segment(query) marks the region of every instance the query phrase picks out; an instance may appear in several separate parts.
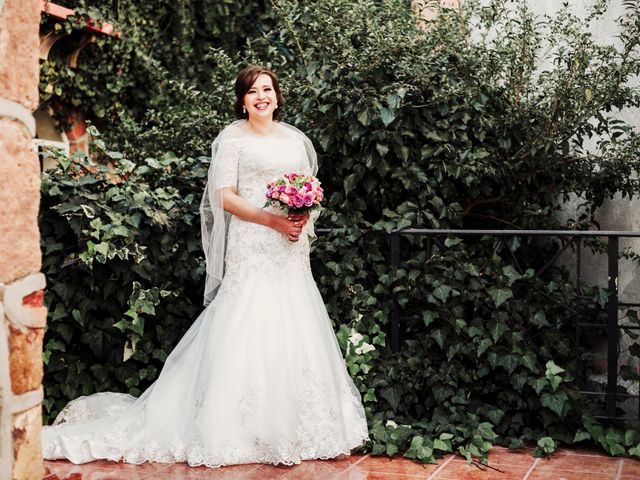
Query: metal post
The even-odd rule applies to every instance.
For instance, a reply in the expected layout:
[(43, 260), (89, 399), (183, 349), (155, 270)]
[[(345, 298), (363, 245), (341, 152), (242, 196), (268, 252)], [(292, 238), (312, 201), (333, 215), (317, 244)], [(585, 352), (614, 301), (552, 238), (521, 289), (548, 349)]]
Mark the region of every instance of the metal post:
[(578, 295), (582, 295), (581, 282), (581, 239), (577, 236), (575, 240), (576, 242), (576, 291)]
[[(390, 331), (391, 348), (392, 352), (399, 352), (400, 348), (400, 313), (399, 306), (395, 298), (395, 295), (392, 294), (391, 313), (391, 333)], [(391, 267), (395, 274), (400, 265), (400, 238), (399, 233), (395, 232), (391, 234)]]
[[(579, 237), (575, 237), (576, 255), (576, 295), (580, 296), (582, 294), (581, 285), (581, 242)], [(575, 340), (576, 348), (581, 352), (580, 343), (581, 339), (580, 334), (580, 322), (578, 319), (575, 324)], [(582, 357), (580, 354), (578, 357), (578, 371), (581, 372), (583, 371), (583, 364)], [(584, 380), (580, 379), (581, 384), (584, 385)]]
[(607, 336), (608, 340), (607, 363), (607, 385), (606, 400), (607, 415), (614, 418), (616, 413), (618, 360), (618, 259), (619, 238), (615, 236), (608, 237), (608, 281), (609, 295), (607, 305)]

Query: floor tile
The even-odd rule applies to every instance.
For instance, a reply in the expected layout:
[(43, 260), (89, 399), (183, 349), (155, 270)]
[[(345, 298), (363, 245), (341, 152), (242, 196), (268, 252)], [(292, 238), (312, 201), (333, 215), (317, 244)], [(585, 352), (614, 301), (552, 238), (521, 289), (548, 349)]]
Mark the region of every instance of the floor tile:
[(43, 480), (82, 480), (82, 477), (83, 479), (82, 473), (72, 473), (67, 475), (63, 474), (49, 473), (51, 474), (46, 474)]
[(324, 479), (335, 478), (355, 464), (360, 463), (367, 458), (367, 455), (354, 455), (339, 459), (303, 461), (300, 465), (292, 466), (284, 478), (288, 480), (303, 480), (313, 478)]
[(603, 456), (603, 450), (596, 447), (578, 447), (576, 448), (558, 448), (554, 453), (554, 455), (572, 455), (595, 456)]
[(391, 459), (384, 456), (355, 455), (335, 460), (322, 460), (306, 461), (297, 466), (243, 465), (216, 468), (190, 467), (186, 464), (169, 464), (147, 463), (140, 465), (132, 465), (119, 462), (98, 461), (82, 465), (75, 465), (66, 461), (45, 461), (45, 480), (277, 480), (418, 480), (522, 480), (529, 471), (528, 480), (640, 480), (640, 460), (607, 457), (597, 450), (585, 449), (563, 449), (546, 459), (533, 459), (532, 448), (514, 452), (502, 447), (494, 447), (489, 453), (489, 467), (479, 468), (466, 462), (462, 457), (449, 455), (435, 465), (417, 463), (400, 456)]
[[(423, 474), (419, 475), (412, 475), (389, 473), (364, 472), (356, 469), (357, 470), (348, 470), (337, 477), (337, 480), (425, 480), (429, 478), (428, 475)], [(319, 478), (314, 480), (325, 480)]]
[(616, 480), (616, 474), (589, 473), (585, 472), (557, 471), (547, 471), (543, 472), (534, 470), (528, 478), (527, 476), (527, 480)]
[(217, 480), (234, 480), (257, 479), (261, 478), (272, 479), (281, 478), (283, 474), (273, 475), (268, 475), (263, 472), (256, 474), (259, 469), (249, 469), (245, 471), (230, 471), (223, 467), (219, 468), (211, 468), (197, 472), (189, 472), (188, 470), (177, 472), (172, 470), (161, 472), (155, 476), (148, 478), (144, 480), (169, 480), (174, 478), (184, 480), (202, 480), (206, 479)]
[(124, 478), (132, 480), (141, 480), (146, 478), (150, 478), (170, 467), (166, 464), (148, 463), (137, 465), (127, 464), (119, 462), (98, 461), (80, 465), (76, 465), (69, 462), (61, 461), (46, 461), (45, 466), (46, 475), (47, 480), (114, 480)]
[[(490, 466), (507, 465), (527, 467), (531, 467), (536, 459), (532, 456), (533, 450), (529, 449), (511, 450), (501, 447), (494, 447), (489, 451), (488, 462)], [(467, 460), (460, 458), (462, 462)]]
[[(194, 476), (187, 472), (182, 474), (176, 474), (171, 472), (163, 473), (162, 472), (148, 478), (147, 480), (201, 480), (205, 478), (209, 478), (217, 480), (240, 480), (244, 477), (232, 474), (217, 472), (212, 471), (210, 476), (204, 476), (200, 475)], [(120, 477), (124, 480), (125, 477)]]
[(269, 480), (282, 479), (291, 472), (292, 467), (288, 466), (280, 465), (275, 466), (273, 465), (260, 465), (254, 470), (241, 478), (244, 480)]
[(160, 473), (153, 477), (153, 480), (196, 480), (199, 478), (203, 478), (201, 477), (192, 477), (187, 474), (183, 475), (176, 475), (172, 473)]
[(529, 466), (505, 465), (479, 466), (463, 461), (451, 461), (432, 478), (434, 480), (522, 480), (530, 468)]
[(344, 458), (338, 459), (334, 459), (323, 461), (326, 462), (338, 462), (351, 465), (362, 461), (371, 455), (367, 454), (353, 454), (353, 455), (342, 457)]
[(315, 464), (304, 462), (302, 464), (291, 468), (290, 472), (281, 477), (287, 480), (323, 479), (334, 479), (348, 468), (348, 466), (341, 466), (329, 465)]
[(369, 456), (353, 466), (349, 470), (357, 470), (361, 472), (378, 473), (391, 473), (399, 475), (405, 475), (424, 476), (433, 473), (439, 466), (435, 464), (426, 464), (418, 463), (403, 457), (395, 457), (392, 459), (385, 456)]
[[(226, 466), (214, 468), (203, 466), (192, 467), (185, 463), (173, 464), (167, 469), (162, 471), (157, 474), (158, 479), (162, 475), (170, 477), (172, 474), (175, 478), (190, 479), (235, 480), (239, 480), (243, 478), (258, 467), (258, 465), (252, 464), (246, 465)], [(144, 480), (152, 480), (157, 477), (151, 476)]]
[(622, 462), (621, 475), (625, 476), (634, 475), (640, 480), (640, 460), (637, 460), (628, 458), (624, 458)]
[(560, 455), (553, 455), (548, 458), (544, 458), (539, 462), (534, 471), (537, 472), (556, 472), (567, 471), (584, 472), (592, 474), (600, 474), (604, 476), (617, 472), (620, 460), (619, 458), (600, 456), (565, 454)]

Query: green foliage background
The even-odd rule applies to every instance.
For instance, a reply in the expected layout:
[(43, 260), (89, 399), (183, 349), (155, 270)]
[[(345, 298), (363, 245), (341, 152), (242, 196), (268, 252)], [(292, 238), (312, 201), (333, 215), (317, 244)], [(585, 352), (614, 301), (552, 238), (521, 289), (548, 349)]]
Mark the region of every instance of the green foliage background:
[[(311, 137), (318, 149), (322, 181), (329, 196), (321, 226), (333, 229), (314, 244), (314, 271), (352, 375), (362, 393), (370, 422), (371, 451), (430, 461), (446, 450), (481, 459), (495, 442), (515, 447), (538, 442), (537, 454), (550, 453), (560, 443), (595, 441), (611, 454), (640, 455), (640, 433), (621, 425), (600, 425), (594, 418), (600, 407), (578, 394), (590, 357), (575, 344), (575, 323), (585, 318), (601, 320), (607, 291), (582, 284), (579, 295), (562, 267), (544, 268), (559, 245), (519, 237), (505, 240), (448, 237), (439, 243), (402, 235), (400, 268), (389, 267), (389, 232), (409, 228), (593, 228), (594, 210), (616, 192), (628, 198), (638, 193), (639, 133), (616, 117), (620, 107), (640, 105), (640, 93), (626, 82), (640, 72), (638, 2), (626, 0), (619, 47), (596, 45), (588, 26), (605, 11), (606, 2), (597, 2), (587, 18), (575, 18), (568, 7), (552, 18), (535, 18), (522, 2), (492, 1), (488, 7), (467, 1), (463, 10), (445, 10), (422, 31), (405, 1), (391, 0), (300, 2), (280, 0), (266, 4), (205, 1), (144, 7), (118, 1), (122, 40), (101, 39), (85, 70), (70, 74), (52, 61), (43, 63), (45, 100), (84, 105), (104, 133), (104, 142), (95, 131), (97, 157), (118, 163), (117, 171), (89, 169), (86, 158), (61, 159), (60, 168), (44, 176), (42, 226), (50, 315), (46, 346), (45, 415), (53, 417), (70, 398), (100, 390), (125, 390), (137, 394), (154, 380), (167, 354), (200, 310), (202, 269), (197, 208), (206, 173), (207, 144), (231, 116), (231, 86), (240, 64), (257, 61), (275, 67), (286, 93), (286, 120), (299, 126)], [(402, 351), (391, 353), (386, 337), (392, 300), (403, 309)], [(566, 225), (556, 215), (570, 195), (580, 195), (584, 207)], [(596, 151), (585, 150), (585, 140), (600, 135)], [(550, 67), (538, 67), (546, 52)], [(78, 28), (72, 19), (59, 28)], [(623, 313), (637, 324), (636, 311)], [(81, 12), (99, 8), (86, 2)]]

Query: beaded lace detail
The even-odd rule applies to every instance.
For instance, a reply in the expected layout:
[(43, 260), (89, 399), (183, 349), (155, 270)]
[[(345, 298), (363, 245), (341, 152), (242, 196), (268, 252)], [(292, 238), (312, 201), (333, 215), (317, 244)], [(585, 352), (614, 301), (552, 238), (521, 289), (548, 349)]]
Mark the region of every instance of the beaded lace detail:
[[(360, 445), (368, 439), (366, 421), (362, 416), (356, 424), (356, 428), (345, 437), (342, 410), (349, 406), (361, 408), (359, 400), (345, 378), (340, 382), (338, 404), (331, 394), (331, 386), (322, 380), (322, 376), (314, 373), (305, 366), (306, 376), (302, 388), (295, 393), (299, 415), (292, 421), (296, 425), (294, 438), (284, 438), (274, 442), (256, 435), (251, 445), (235, 442), (231, 436), (222, 449), (210, 451), (198, 439), (174, 437), (169, 443), (171, 447), (167, 449), (162, 443), (144, 435), (147, 413), (143, 404), (136, 403), (134, 398), (123, 394), (95, 394), (104, 396), (119, 395), (131, 406), (130, 414), (136, 410), (139, 414), (117, 417), (126, 407), (122, 403), (110, 411), (109, 416), (113, 419), (108, 429), (98, 427), (95, 431), (73, 429), (79, 425), (94, 420), (99, 413), (86, 401), (88, 397), (82, 397), (70, 403), (60, 414), (56, 420), (56, 425), (69, 429), (68, 434), (55, 427), (44, 427), (43, 437), (45, 445), (54, 446), (56, 434), (80, 445), (84, 443), (111, 446), (111, 459), (136, 464), (147, 462), (170, 463), (185, 462), (193, 466), (203, 465), (213, 467), (246, 463), (260, 463), (293, 465), (307, 459), (327, 459), (350, 454), (351, 449)], [(255, 386), (238, 402), (244, 428), (249, 428), (256, 415), (262, 391)], [(50, 448), (45, 450), (45, 458), (58, 458), (56, 452)]]

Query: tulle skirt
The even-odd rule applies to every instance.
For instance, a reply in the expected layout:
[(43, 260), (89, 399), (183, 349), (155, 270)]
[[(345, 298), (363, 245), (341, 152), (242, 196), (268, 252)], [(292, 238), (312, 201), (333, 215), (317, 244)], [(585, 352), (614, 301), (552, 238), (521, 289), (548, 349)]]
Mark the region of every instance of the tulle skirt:
[(158, 380), (138, 398), (118, 393), (101, 393), (74, 400), (62, 411), (53, 427), (44, 427), (42, 439), (44, 458), (49, 459), (65, 458), (76, 464), (100, 459), (140, 463), (147, 461), (167, 463), (186, 462), (191, 465), (215, 466), (250, 463), (295, 464), (306, 459), (326, 459), (349, 453), (369, 438), (360, 395), (349, 376), (323, 302), (310, 271), (297, 269), (283, 278), (247, 265), (234, 271), (235, 280), (226, 282), (213, 302), (207, 306), (168, 358)]

